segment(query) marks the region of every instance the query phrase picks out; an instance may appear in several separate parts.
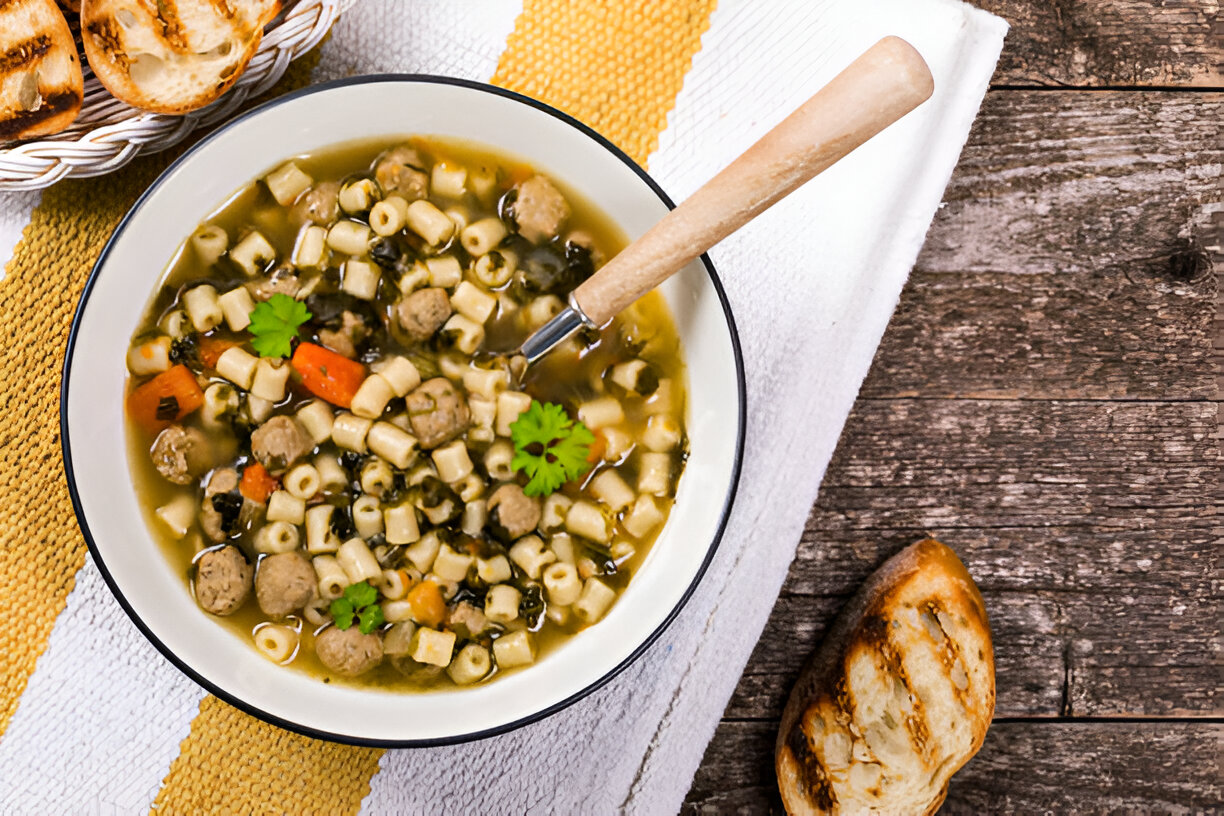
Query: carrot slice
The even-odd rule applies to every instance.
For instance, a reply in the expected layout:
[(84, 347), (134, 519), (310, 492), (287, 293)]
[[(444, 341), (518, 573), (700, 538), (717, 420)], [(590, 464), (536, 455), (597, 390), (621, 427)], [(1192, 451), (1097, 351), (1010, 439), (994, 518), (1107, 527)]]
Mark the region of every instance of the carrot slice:
[(178, 364), (163, 372), (132, 390), (127, 399), (128, 414), (147, 432), (154, 434), (198, 409), (203, 403), (203, 393), (192, 372), (184, 365)]
[(252, 461), (243, 470), (239, 486), (240, 493), (246, 498), (258, 503), (265, 503), (279, 485), (278, 480), (270, 474), (262, 464), (257, 461)]
[(365, 367), (361, 364), (313, 343), (303, 342), (298, 345), (291, 361), (293, 367), (302, 378), (302, 385), (313, 394), (330, 403), (347, 409), (366, 376)]
[(444, 619), (446, 612), (446, 606), (439, 587), (435, 582), (426, 580), (415, 585), (407, 594), (413, 617), (419, 624), (434, 627), (438, 626)]
[(591, 464), (599, 463), (604, 457), (607, 447), (607, 442), (606, 438), (602, 432), (598, 430), (594, 432), (594, 441), (590, 446), (586, 461)]

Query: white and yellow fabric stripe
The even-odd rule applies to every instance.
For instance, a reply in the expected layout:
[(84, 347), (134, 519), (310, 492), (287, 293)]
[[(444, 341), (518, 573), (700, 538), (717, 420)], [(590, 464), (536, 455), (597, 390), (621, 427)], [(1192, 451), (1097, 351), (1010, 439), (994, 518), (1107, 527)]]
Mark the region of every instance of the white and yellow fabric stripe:
[[(0, 653), (0, 813), (254, 812), (383, 813), (463, 812), (674, 813), (772, 605), (821, 476), (989, 80), (1006, 26), (953, 0), (720, 0), (555, 0), (463, 0), (363, 0), (340, 22), (323, 49), (312, 80), (385, 71), (421, 72), (493, 80), (557, 105), (594, 126), (646, 165), (675, 199), (690, 192), (884, 33), (909, 37), (930, 61), (939, 89), (929, 105), (711, 253), (734, 306), (744, 348), (751, 415), (740, 497), (719, 554), (686, 610), (645, 657), (599, 692), (555, 716), (502, 737), (450, 748), (381, 751), (319, 743), (261, 723), (210, 697), (166, 662), (128, 621), (87, 559), (53, 627), (17, 625), (13, 641), (46, 649), (33, 672)], [(0, 551), (0, 609), (55, 616), (73, 575), (59, 575), (46, 598), (3, 598), (17, 566)], [(0, 258), (4, 258), (33, 201), (0, 196)], [(30, 239), (59, 224), (47, 206), (66, 204), (53, 189), (8, 274), (30, 271)], [(37, 540), (22, 547), (45, 567), (74, 571), (80, 542), (47, 541), (72, 557), (42, 556)], [(21, 433), (40, 434), (10, 424), (3, 428), (7, 455), (20, 455)], [(62, 487), (39, 483), (19, 493), (62, 502)], [(22, 476), (9, 470), (0, 512), (28, 511), (7, 506)], [(4, 380), (33, 362), (4, 350)], [(21, 381), (56, 390), (59, 374)], [(8, 388), (2, 409), (28, 398)], [(54, 412), (55, 396), (30, 404)], [(77, 289), (89, 269), (70, 270)], [(68, 223), (63, 241), (80, 240)], [(57, 468), (35, 467), (42, 479)]]

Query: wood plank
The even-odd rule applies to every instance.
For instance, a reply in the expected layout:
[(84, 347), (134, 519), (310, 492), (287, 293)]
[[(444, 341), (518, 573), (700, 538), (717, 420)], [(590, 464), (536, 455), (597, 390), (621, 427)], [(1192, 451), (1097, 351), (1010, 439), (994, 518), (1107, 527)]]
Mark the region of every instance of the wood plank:
[(1224, 208), (1224, 144), (1217, 135), (1224, 103), (1222, 94), (1003, 92), (989, 95), (862, 391), (863, 396), (1210, 400), (1219, 388), (1211, 366), (1221, 265), (1214, 275), (1205, 248), (1218, 240), (1212, 222)]
[[(1182, 813), (1205, 812), (1217, 808), (1223, 797), (1219, 748), (1224, 729), (1219, 723), (1149, 723), (1069, 722), (1061, 723), (995, 722), (980, 753), (953, 778), (942, 814), (1102, 812)], [(708, 749), (682, 810), (685, 814), (782, 813), (773, 768), (774, 723), (758, 721), (722, 722)]]
[(1218, 3), (1199, 0), (1022, 0), (979, 0), (975, 4), (1005, 18), (1012, 26), (994, 79), (995, 83), (1052, 86), (1218, 86), (1224, 84), (1220, 66), (1224, 59)]

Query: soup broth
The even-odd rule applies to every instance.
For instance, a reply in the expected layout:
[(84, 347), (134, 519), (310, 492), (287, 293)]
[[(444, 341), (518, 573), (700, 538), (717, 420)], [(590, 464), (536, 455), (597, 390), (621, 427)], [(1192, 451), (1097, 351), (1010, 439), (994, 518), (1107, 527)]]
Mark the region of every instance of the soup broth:
[(530, 368), (514, 353), (521, 341), (560, 310), (568, 293), (625, 244), (619, 232), (591, 203), (521, 162), (473, 145), (416, 138), (359, 143), (296, 158), (239, 191), (183, 243), (134, 333), (128, 357), (127, 435), (137, 491), (150, 529), (202, 609), (274, 661), (322, 679), (415, 690), (481, 683), (526, 665), (605, 616), (640, 565), (667, 518), (686, 459), (684, 370), (679, 339), (663, 299), (652, 292), (599, 330), (583, 331)]

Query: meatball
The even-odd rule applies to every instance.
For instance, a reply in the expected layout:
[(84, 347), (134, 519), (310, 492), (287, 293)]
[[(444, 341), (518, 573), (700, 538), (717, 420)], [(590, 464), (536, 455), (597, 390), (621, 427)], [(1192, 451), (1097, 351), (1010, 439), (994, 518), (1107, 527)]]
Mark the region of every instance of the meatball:
[(564, 197), (548, 178), (540, 175), (535, 175), (516, 186), (517, 195), (512, 206), (513, 216), (520, 234), (528, 240), (537, 243), (555, 238), (560, 229), (571, 213), (570, 207)]
[(316, 637), (315, 644), (316, 653), (320, 660), (328, 669), (345, 676), (358, 676), (376, 667), (383, 660), (383, 646), (381, 638), (376, 634), (362, 634), (356, 625), (344, 630), (331, 625)]
[(466, 401), (463, 396), (448, 379), (437, 377), (423, 383), (406, 396), (406, 405), (412, 430), (422, 449), (431, 449), (450, 441), (465, 432), (470, 423), (470, 412)]
[(173, 483), (183, 485), (191, 483), (208, 470), (211, 465), (211, 453), (205, 435), (199, 430), (178, 425), (171, 425), (162, 431), (155, 440), (150, 452), (153, 463), (160, 474)]
[(314, 446), (312, 440), (296, 420), (287, 416), (274, 416), (264, 423), (252, 433), (250, 442), (253, 456), (271, 473), (281, 473), (312, 450)]
[(451, 301), (443, 288), (432, 287), (415, 291), (404, 298), (398, 306), (397, 313), (399, 321), (408, 335), (417, 342), (427, 340), (442, 326), (452, 313)]
[(536, 528), (541, 518), (541, 505), (539, 499), (527, 496), (520, 485), (511, 483), (502, 485), (493, 492), (488, 501), (489, 518), (495, 533), (505, 532), (498, 536), (504, 540), (511, 541), (520, 538)]
[(424, 163), (416, 150), (407, 146), (401, 146), (387, 153), (377, 164), (375, 170), (375, 178), (385, 193), (395, 193), (410, 202), (427, 197), (429, 184), (429, 176), (423, 169)]
[(364, 321), (357, 315), (350, 311), (346, 310), (342, 313), (340, 326), (335, 329), (321, 329), (318, 334), (321, 344), (335, 352), (351, 359), (356, 358), (357, 354), (357, 346), (368, 334)]
[(251, 592), (253, 569), (239, 549), (231, 544), (219, 549), (205, 552), (198, 561), (195, 582), (195, 594), (198, 604), (206, 611), (214, 615), (223, 616), (231, 614), (241, 607)]
[(329, 225), (338, 215), (338, 195), (340, 186), (338, 181), (325, 181), (316, 185), (299, 197), (292, 207), (291, 216), (294, 223), (303, 224)]
[(282, 617), (309, 604), (316, 596), (316, 574), (309, 560), (297, 551), (269, 555), (260, 561), (255, 580), (255, 589), (258, 605), (265, 614), (274, 617)]
[(448, 613), (447, 622), (450, 627), (463, 626), (472, 637), (477, 637), (483, 633), (489, 625), (488, 619), (480, 609), (468, 602), (460, 602)]

